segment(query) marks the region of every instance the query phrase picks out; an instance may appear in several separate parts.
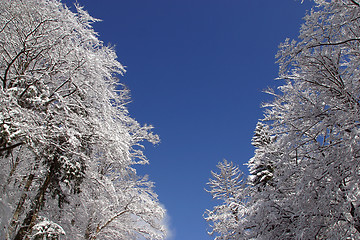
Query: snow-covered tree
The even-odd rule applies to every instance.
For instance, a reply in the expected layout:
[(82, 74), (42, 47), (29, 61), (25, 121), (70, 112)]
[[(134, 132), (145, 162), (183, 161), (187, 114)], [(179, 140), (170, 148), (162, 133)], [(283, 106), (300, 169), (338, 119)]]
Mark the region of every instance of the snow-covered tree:
[[(245, 235), (234, 239), (360, 239), (360, 96), (360, 2), (356, 0), (314, 0), (316, 6), (306, 16), (300, 32), (299, 42), (287, 40), (281, 45), (277, 56), (280, 67), (279, 78), (285, 82), (277, 91), (268, 91), (276, 97), (266, 105), (265, 116), (257, 126), (252, 143), (256, 148), (254, 157), (249, 161), (250, 172), (248, 193), (241, 195), (250, 197), (246, 205), (246, 220), (236, 226), (245, 231)], [(223, 232), (236, 228), (225, 224), (228, 220), (222, 220)]]
[(208, 184), (210, 188), (208, 191), (216, 201), (220, 201), (220, 205), (215, 206), (213, 210), (206, 210), (204, 217), (206, 221), (210, 222), (210, 226), (212, 229), (208, 234), (215, 236), (215, 239), (220, 240), (240, 239), (245, 233), (244, 228), (244, 223), (246, 220), (246, 206), (248, 199), (248, 187), (246, 178), (237, 165), (224, 160), (217, 165), (217, 166), (220, 171), (219, 173), (211, 172), (213, 178), (209, 180)]
[(250, 172), (250, 182), (260, 190), (264, 185), (272, 184), (271, 180), (272, 180), (274, 169), (274, 164), (276, 161), (277, 152), (271, 150), (272, 144), (275, 140), (275, 137), (270, 135), (269, 126), (261, 122), (258, 122), (252, 140), (252, 145), (256, 148), (254, 157), (250, 159), (248, 164)]
[(271, 159), (271, 170), (267, 175), (252, 171), (252, 178), (261, 177), (266, 180), (271, 176), (271, 183), (260, 189), (253, 188), (248, 218), (251, 228), (251, 237), (257, 239), (360, 239), (360, 199), (359, 192), (360, 142), (359, 107), (360, 93), (360, 70), (359, 65), (360, 57), (360, 2), (353, 0), (315, 0), (316, 6), (305, 18), (305, 23), (300, 30), (300, 42), (286, 40), (281, 46), (278, 56), (280, 67), (280, 79), (285, 80), (274, 100), (268, 104), (263, 121), (269, 125), (270, 136), (276, 136), (273, 142), (257, 149), (250, 165), (267, 165)]
[(34, 239), (65, 236), (69, 239), (136, 239), (140, 235), (149, 239), (163, 239), (166, 233), (162, 220), (165, 213), (152, 190), (152, 184), (148, 179), (137, 176), (133, 165), (148, 163), (142, 151), (142, 141), (157, 143), (160, 139), (151, 132), (152, 126), (142, 126), (128, 115), (126, 104), (129, 100), (128, 90), (119, 81), (117, 76), (125, 71), (119, 62), (113, 49), (103, 45), (90, 25), (97, 20), (77, 5), (75, 14), (58, 0), (0, 0), (0, 187), (0, 221), (0, 238), (18, 240), (33, 238)]

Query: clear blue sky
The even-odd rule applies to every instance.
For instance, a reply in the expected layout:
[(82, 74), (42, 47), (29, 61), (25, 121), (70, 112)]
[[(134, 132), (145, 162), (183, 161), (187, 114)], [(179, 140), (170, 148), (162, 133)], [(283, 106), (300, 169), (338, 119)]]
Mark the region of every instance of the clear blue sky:
[[(208, 180), (211, 176), (210, 171), (215, 170), (217, 162), (225, 158), (242, 166), (243, 171), (247, 171), (244, 165), (253, 154), (253, 149), (250, 143), (257, 120), (262, 117), (261, 103), (272, 99), (261, 91), (279, 83), (273, 80), (277, 77), (278, 67), (275, 63), (275, 56), (278, 46), (286, 37), (296, 38), (305, 12), (313, 4), (308, 0), (303, 3), (299, 0), (115, 0), (77, 0), (93, 16), (104, 21), (94, 25), (103, 42), (115, 45), (119, 60), (122, 64), (127, 66), (127, 73), (121, 80), (130, 88), (133, 102), (128, 106), (132, 116), (140, 122), (154, 125), (154, 132), (160, 135), (161, 143), (157, 146), (146, 145), (146, 154), (150, 160), (150, 165), (137, 168), (140, 174), (148, 174), (155, 183), (159, 198), (168, 211), (170, 226), (173, 236), (170, 240), (202, 240), (213, 239), (206, 234), (208, 227), (202, 216), (205, 209), (211, 208), (215, 203), (204, 189)], [(73, 0), (66, 0), (70, 4)]]

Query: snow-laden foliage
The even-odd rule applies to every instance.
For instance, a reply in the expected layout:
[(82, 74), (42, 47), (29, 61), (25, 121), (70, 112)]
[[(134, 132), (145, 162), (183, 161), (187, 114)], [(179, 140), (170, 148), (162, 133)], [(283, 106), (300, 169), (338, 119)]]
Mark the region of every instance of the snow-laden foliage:
[[(141, 141), (156, 143), (160, 140), (151, 132), (152, 126), (142, 126), (128, 115), (126, 104), (129, 100), (128, 91), (117, 79), (118, 75), (124, 73), (124, 68), (116, 59), (114, 49), (104, 46), (90, 24), (97, 21), (78, 5), (75, 14), (58, 0), (0, 0), (0, 180), (0, 208), (1, 238), (19, 240), (40, 234), (47, 226), (69, 239), (136, 239), (140, 235), (149, 239), (162, 239), (166, 235), (162, 220), (165, 213), (152, 190), (153, 185), (148, 179), (137, 176), (133, 164), (144, 164), (148, 162), (142, 151)], [(47, 219), (47, 225), (42, 224), (40, 219)]]
[(360, 82), (360, 0), (315, 0), (316, 7), (308, 13), (300, 32), (299, 42), (287, 40), (281, 45), (277, 56), (280, 67), (279, 78), (285, 82), (277, 91), (268, 91), (275, 96), (273, 101), (265, 105), (266, 109), (264, 118), (256, 129), (253, 144), (256, 148), (254, 157), (249, 161), (250, 172), (249, 183), (251, 191), (247, 209), (246, 222), (242, 222), (245, 236), (238, 239), (360, 239)]
[(210, 188), (207, 192), (211, 193), (213, 198), (222, 204), (215, 206), (213, 210), (206, 210), (204, 217), (206, 221), (210, 222), (210, 226), (212, 229), (208, 234), (215, 236), (215, 240), (223, 240), (238, 239), (242, 237), (244, 233), (243, 225), (246, 220), (246, 206), (248, 199), (248, 187), (246, 183), (246, 178), (239, 168), (231, 162), (224, 160), (217, 165), (217, 166), (220, 171), (219, 173), (211, 172), (213, 178), (209, 180), (208, 184)]
[[(273, 166), (272, 186), (268, 186), (260, 192), (254, 192), (252, 202), (252, 213), (248, 220), (254, 222), (252, 233), (258, 239), (360, 239), (360, 228), (359, 207), (360, 203), (359, 188), (360, 147), (359, 140), (359, 123), (360, 71), (359, 67), (360, 5), (357, 1), (334, 1), (315, 1), (318, 7), (306, 16), (300, 34), (301, 42), (289, 41), (283, 43), (278, 54), (280, 66), (280, 78), (287, 82), (279, 88), (280, 93), (276, 96), (274, 101), (266, 105), (267, 109), (265, 119), (270, 125), (270, 135), (276, 136), (276, 140), (264, 149), (266, 153), (274, 155), (272, 159)], [(261, 161), (268, 162), (267, 158), (254, 155)]]
[(38, 218), (39, 222), (33, 226), (31, 239), (34, 240), (51, 240), (60, 239), (60, 235), (65, 235), (65, 233), (61, 226), (45, 218)]
[(271, 151), (271, 144), (275, 141), (275, 137), (270, 135), (269, 126), (259, 121), (256, 126), (255, 132), (252, 141), (252, 145), (256, 147), (255, 156), (249, 160), (248, 167), (249, 165), (250, 175), (249, 180), (252, 185), (257, 187), (259, 191), (260, 189), (266, 185), (272, 185), (272, 180), (274, 169), (274, 158), (278, 153), (275, 151)]

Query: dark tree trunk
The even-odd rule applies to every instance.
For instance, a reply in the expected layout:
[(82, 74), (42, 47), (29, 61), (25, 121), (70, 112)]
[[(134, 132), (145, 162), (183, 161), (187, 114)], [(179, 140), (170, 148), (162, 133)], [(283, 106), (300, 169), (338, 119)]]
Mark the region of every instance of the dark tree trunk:
[(19, 217), (23, 210), (23, 206), (27, 197), (27, 193), (31, 185), (34, 178), (34, 174), (30, 174), (26, 183), (25, 188), (24, 186), (24, 191), (17, 205), (17, 207), (13, 215), (13, 217), (11, 221), (8, 233), (9, 233), (9, 236), (13, 236), (12, 235), (15, 230), (17, 226)]
[(33, 202), (29, 212), (27, 214), (22, 224), (22, 226), (19, 230), (14, 238), (14, 240), (23, 240), (25, 236), (31, 233), (31, 229), (34, 225), (36, 218), (37, 220), (38, 214), (44, 202), (45, 193), (49, 186), (51, 178), (51, 172), (52, 171), (48, 172), (46, 177), (35, 198)]

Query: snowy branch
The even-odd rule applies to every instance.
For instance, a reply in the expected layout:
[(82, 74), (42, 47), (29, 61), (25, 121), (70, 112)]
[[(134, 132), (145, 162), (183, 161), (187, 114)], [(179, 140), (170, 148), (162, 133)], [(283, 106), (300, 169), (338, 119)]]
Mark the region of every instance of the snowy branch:
[(0, 152), (11, 150), (15, 148), (24, 144), (24, 142), (20, 142), (6, 147), (0, 148)]

